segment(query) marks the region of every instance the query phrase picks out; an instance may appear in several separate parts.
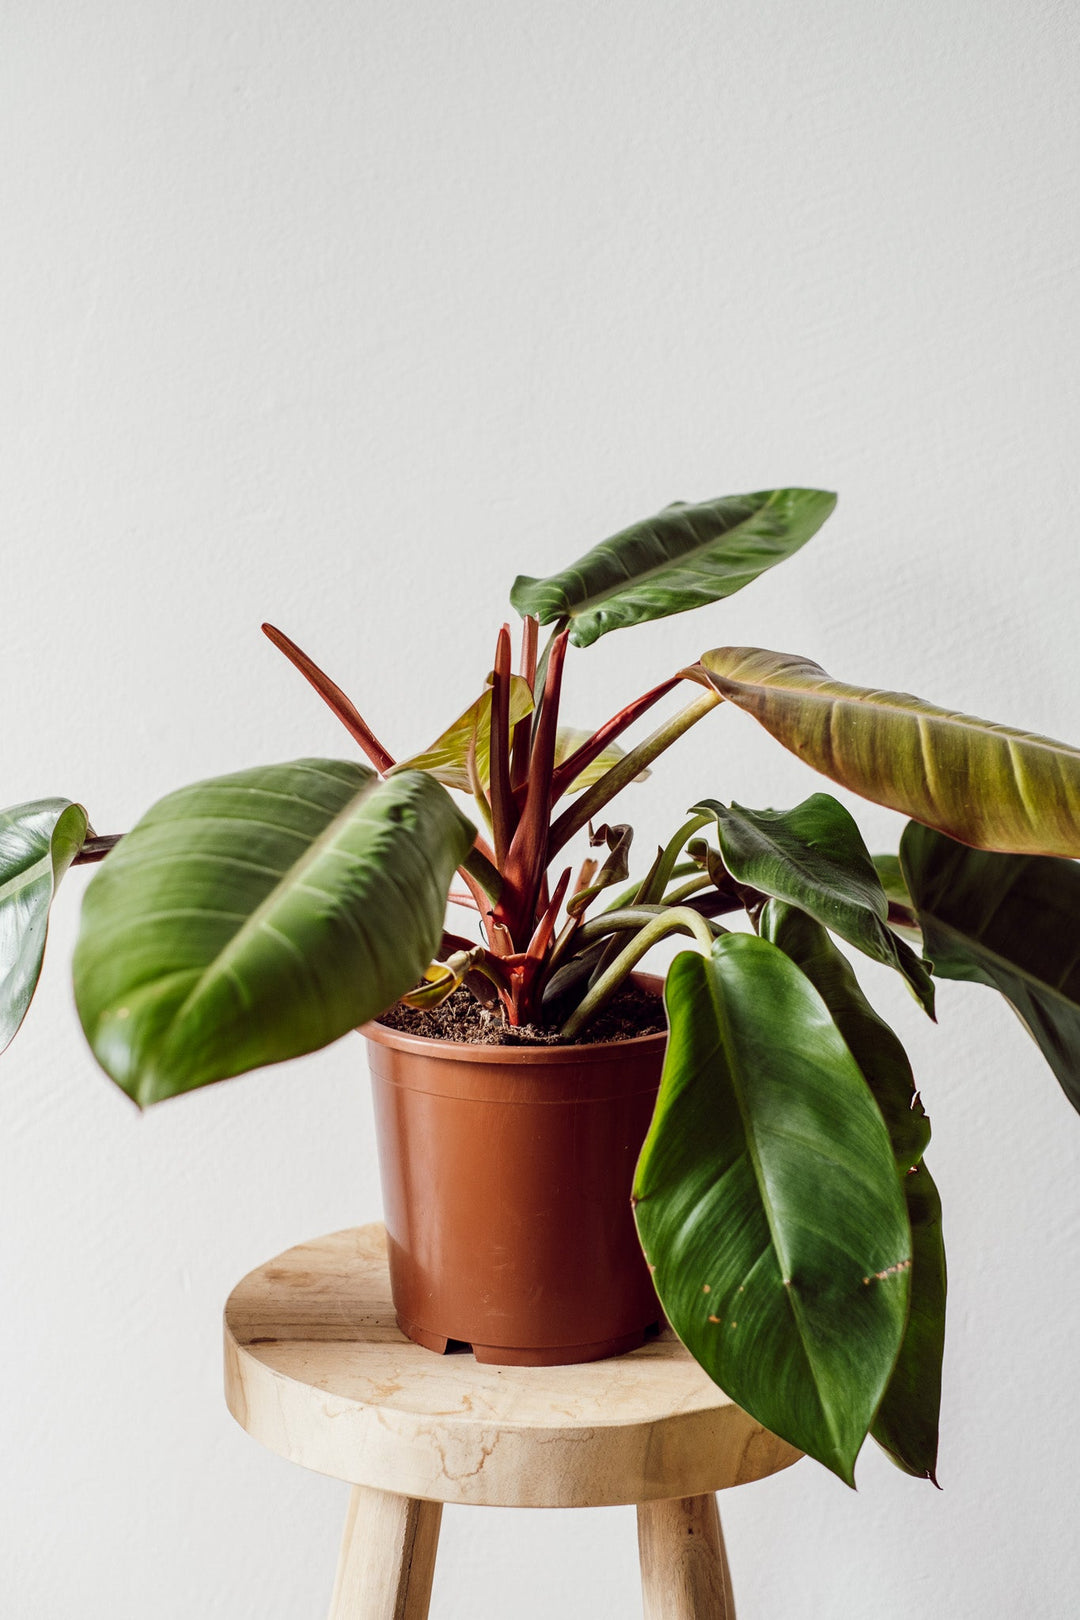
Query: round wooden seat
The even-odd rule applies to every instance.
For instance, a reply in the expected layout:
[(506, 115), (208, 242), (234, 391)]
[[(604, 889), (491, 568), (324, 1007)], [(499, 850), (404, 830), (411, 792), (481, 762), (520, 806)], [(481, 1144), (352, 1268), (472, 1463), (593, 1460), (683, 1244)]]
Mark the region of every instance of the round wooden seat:
[[(332, 1615), (412, 1619), (428, 1612), (416, 1562), (433, 1565), (440, 1503), (541, 1508), (639, 1504), (643, 1558), (665, 1563), (663, 1525), (672, 1513), (646, 1513), (642, 1503), (677, 1509), (683, 1537), (694, 1538), (693, 1514), (706, 1516), (696, 1531), (702, 1552), (712, 1539), (717, 1569), (724, 1563), (718, 1527), (708, 1535), (709, 1509), (680, 1499), (712, 1499), (712, 1492), (777, 1472), (800, 1455), (751, 1419), (712, 1383), (670, 1332), (623, 1356), (583, 1365), (547, 1368), (482, 1366), (467, 1351), (439, 1356), (407, 1340), (394, 1322), (382, 1226), (370, 1225), (301, 1244), (250, 1273), (231, 1294), (225, 1310), (226, 1397), (233, 1416), (253, 1437), (283, 1457), (355, 1485)], [(725, 1616), (733, 1609), (655, 1608), (655, 1614)], [(366, 1586), (376, 1579), (399, 1596), (371, 1599)], [(397, 1551), (372, 1560), (374, 1543)]]

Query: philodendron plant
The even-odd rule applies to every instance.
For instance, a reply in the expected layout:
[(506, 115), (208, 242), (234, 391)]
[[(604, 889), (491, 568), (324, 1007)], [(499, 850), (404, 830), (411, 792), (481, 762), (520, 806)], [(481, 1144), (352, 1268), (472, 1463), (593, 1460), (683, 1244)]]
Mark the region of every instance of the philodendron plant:
[[(565, 657), (615, 630), (726, 599), (802, 547), (833, 510), (831, 494), (790, 488), (670, 508), (600, 544), (560, 575), (517, 579), (510, 596), (524, 623), (516, 671), (506, 625), (480, 696), (421, 755), (395, 760), (341, 690), (279, 630), (263, 627), (336, 712), (368, 761), (313, 758), (241, 771), (172, 792), (124, 836), (96, 837), (81, 806), (62, 798), (15, 807), (0, 818), (0, 1047), (16, 1032), (38, 981), (52, 892), (71, 863), (102, 861), (86, 892), (73, 970), (78, 1014), (99, 1064), (140, 1106), (324, 1046), (397, 1002), (431, 1007), (464, 986), (515, 1026), (538, 1025), (578, 1040), (652, 945), (667, 935), (685, 936), (665, 979), (669, 1034), (659, 1101), (635, 1176), (636, 1223), (668, 1318), (700, 1364), (745, 1410), (848, 1481), (868, 1431), (903, 1470), (934, 1480), (946, 1285), (940, 1202), (923, 1155), (931, 1133), (902, 1044), (866, 1001), (842, 944), (896, 970), (932, 1017), (935, 976), (993, 985), (1016, 1009), (1074, 1105), (1080, 1108), (1080, 866), (1080, 751), (898, 694), (842, 683), (805, 658), (739, 646), (708, 651), (589, 732), (559, 724)], [(836, 784), (911, 816), (897, 855), (871, 856), (849, 811), (825, 791), (783, 812), (703, 797), (643, 871), (631, 873), (631, 826), (600, 818), (611, 800), (707, 713), (725, 701), (751, 713), (778, 741)], [(681, 682), (692, 699), (632, 748), (622, 735)], [(473, 909), (476, 937), (446, 930), (447, 901)], [(475, 826), (453, 795), (468, 795)]]

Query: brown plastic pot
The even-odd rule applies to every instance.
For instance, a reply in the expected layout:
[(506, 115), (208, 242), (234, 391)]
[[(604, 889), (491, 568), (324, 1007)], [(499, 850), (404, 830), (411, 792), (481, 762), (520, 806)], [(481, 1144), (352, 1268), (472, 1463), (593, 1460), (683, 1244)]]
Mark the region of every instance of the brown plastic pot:
[[(635, 1164), (654, 1109), (666, 1037), (662, 1032), (616, 1043), (556, 1047), (471, 1045), (411, 1036), (376, 1023), (362, 1029), (368, 1040), (393, 1298), (399, 1326), (412, 1340), (441, 1353), (454, 1341), (471, 1346), (478, 1361), (506, 1365), (555, 1365), (594, 1360), (634, 1349), (660, 1321), (660, 1308), (637, 1237), (630, 1201)], [(642, 976), (640, 981), (659, 990), (659, 981)]]

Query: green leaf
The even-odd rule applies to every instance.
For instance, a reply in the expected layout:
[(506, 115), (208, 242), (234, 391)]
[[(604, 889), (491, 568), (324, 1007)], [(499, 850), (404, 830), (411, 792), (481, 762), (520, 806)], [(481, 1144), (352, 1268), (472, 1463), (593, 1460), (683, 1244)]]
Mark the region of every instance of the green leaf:
[(1080, 751), (1066, 744), (932, 706), (909, 694), (868, 689), (835, 681), (818, 665), (797, 656), (744, 647), (715, 649), (687, 674), (707, 681), (721, 696), (753, 715), (776, 739), (818, 771), (869, 800), (891, 807), (966, 843), (997, 851), (1068, 856), (1080, 854)]
[(945, 1333), (947, 1276), (939, 1193), (924, 1162), (905, 1176), (904, 1191), (912, 1232), (911, 1296), (908, 1318), (898, 1359), (870, 1432), (874, 1439), (904, 1472), (936, 1482), (942, 1366)]
[(661, 1301), (677, 1333), (714, 1380), (760, 1422), (852, 1483), (854, 1462), (887, 1384), (902, 1338), (908, 1303), (911, 1234), (891, 1147), (879, 1110), (819, 994), (786, 955), (766, 940), (732, 933), (715, 942), (711, 957), (686, 951), (673, 962), (665, 987), (670, 1035), (656, 1113), (639, 1162), (635, 1186), (636, 1218)]
[(542, 580), (520, 575), (511, 591), (511, 603), (521, 615), (535, 615), (542, 625), (564, 619), (572, 623), (571, 642), (584, 648), (611, 630), (683, 612), (730, 596), (797, 551), (816, 533), (837, 504), (835, 495), (815, 490), (785, 489), (715, 499), (697, 504), (677, 503), (600, 543), (568, 569)]
[(946, 1281), (940, 1202), (932, 1180), (921, 1159), (930, 1138), (930, 1127), (917, 1092), (908, 1059), (898, 1038), (868, 1003), (847, 960), (820, 925), (795, 908), (772, 899), (763, 912), (760, 932), (792, 958), (819, 992), (865, 1078), (884, 1118), (904, 1193), (913, 1235), (910, 1308), (900, 1353), (870, 1433), (899, 1467), (918, 1476), (935, 1480), (945, 1317)]
[(1069, 860), (1035, 856), (1022, 857), (973, 850), (925, 827), (910, 823), (901, 839), (901, 860), (936, 976), (990, 985), (1006, 997), (1036, 1042), (1074, 1107), (1080, 1110), (1080, 866)]
[(51, 798), (19, 805), (0, 812), (0, 1051), (4, 1050), (16, 1034), (33, 997), (40, 974), (47, 937), (49, 913), (56, 887), (83, 843), (88, 831), (86, 811), (81, 806), (63, 798)]
[(888, 924), (891, 929), (906, 938), (922, 954), (922, 934), (915, 921), (913, 904), (904, 879), (898, 855), (880, 854), (872, 857), (875, 868), (889, 904)]
[(846, 809), (828, 794), (816, 794), (788, 812), (756, 811), (707, 799), (693, 809), (715, 816), (722, 859), (735, 881), (797, 906), (871, 957), (902, 973), (927, 1011), (933, 1017), (933, 984), (927, 969), (913, 951), (887, 928), (888, 901), (856, 824)]
[[(467, 768), (469, 750), (475, 745), (478, 774), (486, 789), (490, 781), (490, 727), (492, 690), (489, 684), (480, 696), (424, 751), (398, 763), (389, 774), (410, 770), (421, 770), (431, 774), (445, 786), (466, 793), (473, 792)], [(527, 681), (522, 676), (512, 675), (510, 683), (510, 729), (533, 710), (533, 697)]]
[(911, 909), (912, 903), (903, 875), (898, 856), (884, 854), (872, 856), (874, 867), (888, 901)]
[(412, 771), (381, 780), (359, 763), (305, 759), (241, 772), (180, 789), (155, 805), (109, 857), (87, 889), (74, 965), (76, 1003), (85, 1031), (101, 1067), (141, 1105), (319, 1048), (382, 1012), (420, 979), (440, 945), (449, 881), (473, 841), (474, 830), (432, 776)]
[(868, 1002), (851, 966), (820, 923), (790, 904), (771, 899), (761, 915), (760, 933), (795, 962), (821, 996), (871, 1090), (886, 1123), (899, 1173), (903, 1174), (920, 1161), (930, 1138), (930, 1126), (917, 1091), (910, 1063), (900, 1040)]

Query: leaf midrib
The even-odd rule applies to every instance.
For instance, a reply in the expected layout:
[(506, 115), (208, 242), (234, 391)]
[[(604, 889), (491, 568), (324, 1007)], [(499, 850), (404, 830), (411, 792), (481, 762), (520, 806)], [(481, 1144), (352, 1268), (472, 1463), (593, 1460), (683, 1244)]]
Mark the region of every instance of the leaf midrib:
[(33, 863), (0, 884), (0, 905), (13, 898), (25, 889), (40, 881), (47, 871), (51, 877), (52, 858), (50, 849), (38, 857)]
[(775, 1225), (765, 1177), (756, 1142), (743, 1097), (744, 1081), (741, 1064), (737, 1061), (738, 1049), (732, 1037), (732, 1025), (713, 980), (712, 964), (706, 962), (706, 978), (709, 996), (728, 1052), (734, 1091), (747, 1145), (747, 1152), (758, 1188), (773, 1247), (781, 1264), (781, 1286), (795, 1325), (802, 1350), (811, 1374), (821, 1413), (833, 1443), (837, 1456), (843, 1456), (841, 1441), (819, 1386), (816, 1366), (807, 1341), (807, 1325), (804, 1320), (786, 1248)]
[(231, 937), (221, 952), (209, 962), (170, 1021), (170, 1028), (174, 1031), (190, 1011), (217, 973), (233, 971), (231, 964), (248, 938), (262, 927), (282, 891), (299, 877), (332, 847), (338, 832), (352, 817), (378, 784), (378, 777), (365, 782), (304, 852), (282, 875), (277, 883)]
[[(996, 738), (1011, 750), (1016, 743), (1048, 751), (1052, 756), (1072, 758), (1080, 766), (1080, 751), (1051, 738), (1024, 732), (957, 711), (948, 711), (912, 696), (912, 706), (882, 701), (875, 690), (853, 687), (827, 676), (828, 686), (847, 688), (843, 691), (828, 693), (823, 688), (764, 681), (742, 681), (731, 675), (714, 676), (741, 694), (761, 694), (788, 693), (808, 702), (830, 706), (847, 703), (860, 708), (869, 707), (879, 712), (906, 717), (915, 724), (927, 720)], [(889, 693), (890, 699), (901, 694)]]
[[(810, 896), (824, 899), (838, 907), (850, 906), (862, 916), (881, 922), (885, 920), (881, 911), (875, 909), (870, 896), (872, 889), (868, 875), (848, 872), (834, 856), (814, 851), (820, 860), (835, 864), (845, 878), (853, 883), (859, 883), (868, 891), (864, 897), (821, 882), (811, 867), (803, 850), (793, 853), (759, 825), (726, 806), (721, 806), (725, 816), (736, 822), (739, 828), (756, 840), (760, 846), (747, 859), (770, 859), (794, 873)], [(719, 835), (725, 862), (736, 881), (749, 883), (753, 880), (736, 872), (728, 859), (729, 850), (724, 847), (724, 827), (722, 818), (717, 817)], [(782, 894), (774, 896), (795, 905), (804, 905), (806, 900)], [(882, 887), (884, 907), (887, 913), (887, 898)], [(735, 860), (741, 859), (736, 850)]]
[[(774, 491), (754, 512), (712, 538), (694, 546), (680, 555), (678, 559), (669, 558), (643, 571), (637, 572), (621, 584), (614, 585), (601, 594), (594, 594), (583, 599), (575, 606), (566, 609), (567, 616), (572, 619), (579, 618), (594, 607), (601, 605), (624, 591), (629, 591), (675, 568), (684, 566), (700, 553), (705, 552), (757, 519), (775, 503), (778, 492)], [(612, 545), (610, 540), (596, 549), (606, 551)], [(563, 588), (561, 593), (565, 603), (566, 592)]]

